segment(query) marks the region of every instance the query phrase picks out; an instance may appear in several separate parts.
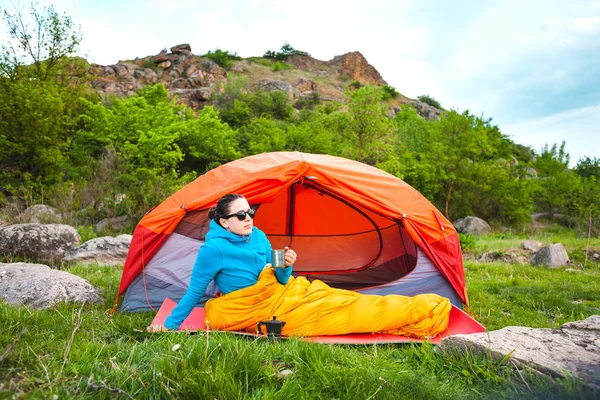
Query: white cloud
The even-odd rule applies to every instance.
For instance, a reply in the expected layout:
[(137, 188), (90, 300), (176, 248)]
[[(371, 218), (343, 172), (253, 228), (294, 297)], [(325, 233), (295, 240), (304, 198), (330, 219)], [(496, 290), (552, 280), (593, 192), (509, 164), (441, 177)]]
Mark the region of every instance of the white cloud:
[(586, 156), (591, 157), (600, 157), (600, 104), (592, 106), (563, 111), (547, 117), (529, 120), (504, 126), (502, 132), (519, 138), (516, 142), (530, 146), (538, 152), (544, 144), (550, 144), (566, 142), (566, 149), (571, 157), (571, 164), (575, 165), (579, 159)]

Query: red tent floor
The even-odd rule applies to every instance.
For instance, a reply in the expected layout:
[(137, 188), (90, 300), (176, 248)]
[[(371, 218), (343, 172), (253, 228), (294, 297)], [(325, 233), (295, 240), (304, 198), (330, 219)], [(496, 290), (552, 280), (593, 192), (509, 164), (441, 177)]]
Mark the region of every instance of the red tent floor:
[[(483, 326), (457, 307), (452, 306), (448, 328), (442, 333), (432, 338), (422, 339), (417, 339), (404, 336), (385, 334), (376, 334), (366, 333), (342, 335), (334, 335), (311, 337), (303, 337), (302, 340), (313, 342), (328, 344), (363, 344), (386, 343), (397, 343), (420, 342), (427, 341), (433, 344), (437, 344), (444, 338), (451, 335), (477, 333), (486, 331)], [(179, 331), (184, 331), (193, 332), (206, 329), (204, 322), (204, 308), (200, 307), (196, 307), (180, 326)], [(162, 326), (166, 318), (178, 303), (166, 298), (152, 322), (150, 326)], [(246, 332), (231, 332), (234, 333), (255, 336), (265, 336), (257, 334), (250, 334)]]

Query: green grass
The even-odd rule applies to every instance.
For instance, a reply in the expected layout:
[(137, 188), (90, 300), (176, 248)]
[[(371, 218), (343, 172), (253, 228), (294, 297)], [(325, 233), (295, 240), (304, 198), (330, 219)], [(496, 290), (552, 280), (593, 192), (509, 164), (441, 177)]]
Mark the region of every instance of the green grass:
[[(101, 305), (62, 304), (47, 310), (37, 310), (0, 304), (0, 398), (115, 398), (281, 399), (424, 399), (537, 398), (542, 399), (597, 398), (598, 394), (587, 391), (577, 382), (570, 379), (554, 380), (530, 371), (517, 371), (510, 363), (494, 361), (486, 356), (467, 354), (443, 354), (429, 344), (351, 346), (323, 345), (294, 340), (275, 342), (215, 332), (197, 334), (173, 333), (151, 334), (144, 331), (154, 313), (120, 313), (110, 316), (106, 311), (112, 306), (120, 278), (121, 268), (77, 265), (66, 269), (105, 290), (106, 303)], [(515, 264), (466, 262), (466, 273), (472, 314), (491, 330), (510, 325), (523, 325), (535, 327), (558, 327), (563, 323), (600, 313), (600, 265), (591, 263), (579, 273)], [(492, 235), (477, 239), (476, 246), (495, 247), (498, 240), (521, 242), (511, 236), (500, 239)], [(292, 372), (286, 378), (280, 374), (284, 369)], [(171, 350), (175, 344), (181, 345), (178, 351)], [(581, 246), (575, 241), (568, 246)]]

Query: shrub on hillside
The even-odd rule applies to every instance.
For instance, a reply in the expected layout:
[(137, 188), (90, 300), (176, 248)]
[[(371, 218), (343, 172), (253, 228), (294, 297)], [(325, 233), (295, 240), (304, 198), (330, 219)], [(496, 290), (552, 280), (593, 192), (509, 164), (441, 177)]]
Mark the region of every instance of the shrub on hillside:
[(237, 56), (237, 53), (231, 53), (226, 50), (224, 51), (220, 49), (215, 49), (214, 51), (210, 50), (202, 56), (208, 58), (222, 67), (226, 69), (231, 68), (233, 60), (241, 60), (241, 57)]
[(432, 97), (428, 95), (422, 95), (417, 97), (417, 101), (418, 100), (431, 106), (437, 108), (441, 110), (443, 110), (443, 109), (441, 105), (437, 100)]
[(383, 98), (384, 101), (397, 98), (399, 94), (394, 87), (387, 85), (381, 86)]

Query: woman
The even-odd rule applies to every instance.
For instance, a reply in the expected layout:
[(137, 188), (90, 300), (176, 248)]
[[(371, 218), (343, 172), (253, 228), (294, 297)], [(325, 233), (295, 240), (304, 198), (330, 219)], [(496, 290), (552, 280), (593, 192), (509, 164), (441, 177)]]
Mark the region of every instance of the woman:
[[(253, 219), (255, 211), (241, 194), (229, 194), (224, 196), (209, 210), (210, 226), (205, 243), (200, 249), (198, 253), (187, 292), (165, 321), (164, 325), (167, 329), (176, 330), (190, 313), (204, 294), (209, 283), (214, 279), (221, 292), (227, 294), (256, 284), (259, 276), (266, 264), (271, 262), (271, 245), (265, 234), (253, 225)], [(297, 255), (293, 250), (285, 247), (285, 268), (276, 268), (275, 273), (278, 282), (284, 285), (288, 282)]]

